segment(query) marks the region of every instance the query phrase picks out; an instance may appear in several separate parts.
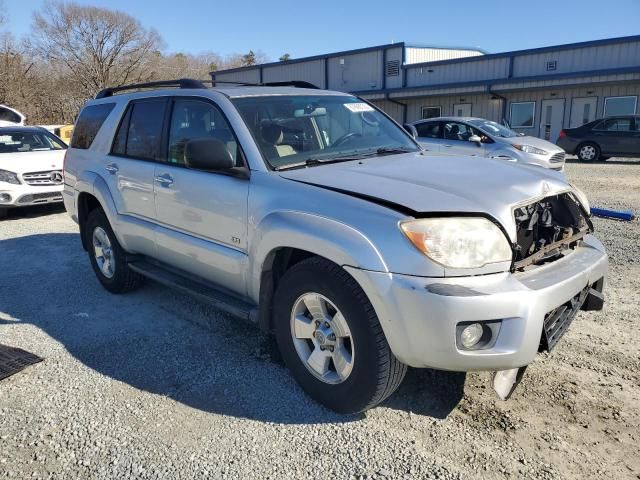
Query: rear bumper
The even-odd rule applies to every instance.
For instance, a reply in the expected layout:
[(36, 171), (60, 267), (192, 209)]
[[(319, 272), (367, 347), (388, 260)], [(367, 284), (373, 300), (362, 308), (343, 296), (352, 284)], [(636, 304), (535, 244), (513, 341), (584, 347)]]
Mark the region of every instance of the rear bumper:
[(571, 155), (575, 153), (577, 147), (578, 141), (568, 136), (565, 136), (558, 139), (556, 145), (564, 150), (567, 154), (571, 154)]
[[(25, 185), (12, 185), (10, 189), (4, 188), (0, 188), (0, 208), (25, 207), (35, 205), (51, 203), (57, 203), (63, 201), (62, 193), (63, 185), (47, 186), (41, 186), (37, 187)], [(3, 195), (8, 195), (9, 199), (2, 201)]]
[[(362, 286), (375, 308), (392, 351), (402, 362), (414, 367), (426, 367), (459, 371), (484, 370), (504, 370), (524, 366), (532, 362), (539, 350), (545, 317), (549, 312), (570, 301), (584, 289), (606, 276), (608, 268), (607, 256), (601, 243), (592, 236), (586, 236), (583, 245), (564, 258), (527, 272), (517, 274), (505, 273), (472, 277), (428, 278), (367, 271), (345, 267)], [(500, 320), (499, 330), (490, 348), (478, 350), (465, 350), (457, 346), (456, 330), (460, 322)]]

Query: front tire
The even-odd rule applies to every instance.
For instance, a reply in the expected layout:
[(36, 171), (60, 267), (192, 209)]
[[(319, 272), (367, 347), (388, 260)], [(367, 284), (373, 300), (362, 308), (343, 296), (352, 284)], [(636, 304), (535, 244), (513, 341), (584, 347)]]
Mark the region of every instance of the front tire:
[(142, 285), (144, 278), (129, 268), (126, 259), (126, 254), (118, 242), (103, 209), (95, 209), (89, 213), (85, 227), (86, 243), (91, 264), (96, 275), (103, 287), (112, 293), (124, 293), (135, 290)]
[(0, 208), (0, 219), (1, 219), (5, 218), (8, 214), (8, 209), (4, 208)]
[(274, 318), (277, 341), (285, 363), (298, 383), (313, 399), (339, 413), (354, 413), (372, 408), (387, 398), (397, 389), (405, 375), (407, 367), (395, 358), (389, 347), (374, 309), (363, 291), (353, 278), (340, 266), (319, 257), (312, 257), (295, 265), (284, 274), (278, 286), (274, 301)]
[(600, 149), (598, 145), (592, 142), (587, 142), (580, 145), (577, 150), (577, 155), (578, 159), (582, 162), (596, 162), (600, 157)]

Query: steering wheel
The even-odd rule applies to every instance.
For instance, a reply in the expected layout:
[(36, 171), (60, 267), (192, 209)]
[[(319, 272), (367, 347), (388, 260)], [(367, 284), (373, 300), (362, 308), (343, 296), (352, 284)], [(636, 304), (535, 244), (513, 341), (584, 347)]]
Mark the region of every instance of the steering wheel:
[(340, 146), (349, 141), (353, 139), (358, 137), (362, 137), (362, 134), (355, 132), (349, 132), (344, 135), (340, 137), (334, 142), (333, 142), (331, 146), (334, 147)]

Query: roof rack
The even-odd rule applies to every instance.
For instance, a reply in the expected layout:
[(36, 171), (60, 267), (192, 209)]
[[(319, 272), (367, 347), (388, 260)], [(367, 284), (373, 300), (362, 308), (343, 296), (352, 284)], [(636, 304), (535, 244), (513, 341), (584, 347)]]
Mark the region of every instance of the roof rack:
[(214, 87), (217, 83), (232, 84), (242, 86), (254, 86), (258, 87), (265, 86), (289, 86), (299, 88), (320, 89), (315, 85), (305, 81), (289, 81), (277, 82), (251, 83), (227, 81), (198, 80), (186, 78), (181, 79), (157, 81), (106, 88), (98, 92), (94, 99), (111, 97), (114, 93), (129, 90), (162, 87), (177, 87), (183, 89), (206, 89), (205, 83), (211, 83)]
[(189, 89), (203, 89), (207, 88), (202, 81), (186, 78), (183, 79), (158, 81), (112, 87), (101, 90), (95, 97), (95, 99), (110, 97), (116, 92), (138, 89), (162, 87), (175, 87)]

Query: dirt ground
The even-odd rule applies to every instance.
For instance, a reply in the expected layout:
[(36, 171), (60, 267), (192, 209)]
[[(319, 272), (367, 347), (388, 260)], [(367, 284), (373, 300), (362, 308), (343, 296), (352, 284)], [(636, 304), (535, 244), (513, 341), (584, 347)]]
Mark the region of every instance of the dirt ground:
[[(21, 347), (44, 357), (44, 361), (0, 383), (0, 477), (27, 478), (352, 478), (640, 479), (640, 255), (640, 223), (594, 218), (596, 233), (610, 254), (610, 274), (606, 290), (607, 302), (603, 312), (581, 312), (551, 355), (542, 355), (530, 366), (522, 383), (509, 402), (498, 401), (491, 389), (489, 373), (462, 374), (412, 369), (397, 393), (381, 406), (359, 416), (338, 416), (307, 399), (277, 360), (270, 341), (254, 328), (152, 283), (134, 294), (115, 297), (99, 288), (79, 243), (77, 228), (61, 210), (14, 213), (0, 224), (0, 343)], [(611, 160), (603, 164), (567, 164), (567, 178), (587, 193), (592, 205), (640, 211), (640, 161)]]

